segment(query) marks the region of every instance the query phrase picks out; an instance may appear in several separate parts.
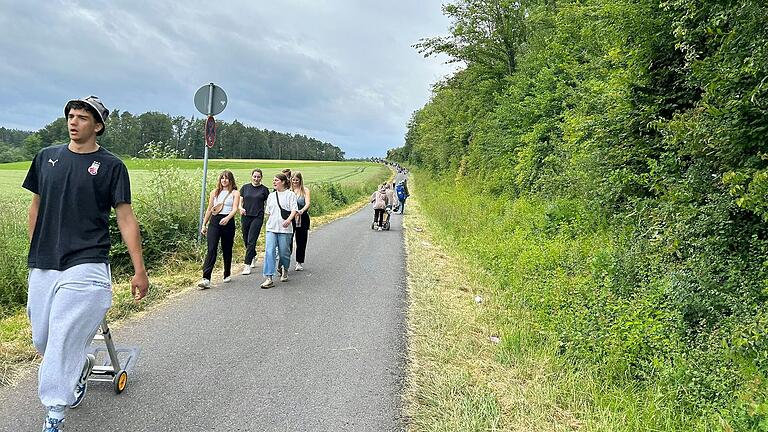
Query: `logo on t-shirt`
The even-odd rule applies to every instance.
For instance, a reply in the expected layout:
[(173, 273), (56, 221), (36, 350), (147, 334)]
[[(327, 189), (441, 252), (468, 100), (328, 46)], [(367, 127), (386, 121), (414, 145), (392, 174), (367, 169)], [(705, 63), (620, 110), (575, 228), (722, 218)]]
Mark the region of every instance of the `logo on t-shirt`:
[(99, 166), (100, 166), (100, 162), (96, 161), (93, 161), (93, 162), (89, 168), (88, 167), (88, 171), (91, 175), (95, 176), (98, 172)]
[(56, 165), (54, 164), (58, 162), (58, 158), (57, 160), (52, 160), (50, 157), (48, 161), (52, 166), (52, 167)]

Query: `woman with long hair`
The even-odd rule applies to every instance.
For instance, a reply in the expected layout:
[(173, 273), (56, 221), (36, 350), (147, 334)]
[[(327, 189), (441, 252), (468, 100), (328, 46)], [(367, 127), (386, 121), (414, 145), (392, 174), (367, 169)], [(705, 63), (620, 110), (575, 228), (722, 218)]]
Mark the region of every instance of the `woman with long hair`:
[(234, 217), (238, 213), (240, 197), (233, 174), (230, 170), (225, 170), (219, 175), (216, 188), (210, 193), (208, 205), (205, 214), (201, 233), (207, 237), (207, 252), (203, 267), (203, 278), (197, 283), (201, 290), (210, 288), (212, 271), (216, 260), (219, 242), (221, 242), (224, 265), (224, 283), (231, 282), (231, 266), (235, 232), (235, 224)]
[(296, 244), (296, 271), (302, 271), (305, 260), (305, 255), (308, 238), (308, 232), (310, 228), (310, 217), (308, 211), (311, 203), (310, 196), (310, 190), (304, 184), (302, 172), (295, 172), (291, 180), (291, 189), (297, 197), (297, 215), (294, 224), (294, 229)]
[(247, 275), (251, 273), (251, 268), (255, 267), (257, 253), (256, 248), (256, 244), (262, 228), (264, 215), (264, 208), (269, 192), (268, 188), (262, 184), (262, 170), (257, 168), (251, 172), (251, 182), (242, 186), (240, 190), (241, 200), (240, 205), (241, 225), (245, 250), (244, 266), (242, 274)]
[(296, 196), (289, 188), (290, 182), (285, 174), (279, 173), (273, 177), (273, 184), (275, 191), (268, 196), (264, 212), (269, 215), (266, 225), (265, 250), (265, 255), (263, 267), (264, 281), (259, 287), (266, 289), (274, 286), (273, 278), (276, 270), (276, 252), (279, 257), (280, 279), (283, 283), (288, 280), (288, 269), (290, 265), (291, 249), (291, 244), (293, 232), (292, 222), (298, 211)]

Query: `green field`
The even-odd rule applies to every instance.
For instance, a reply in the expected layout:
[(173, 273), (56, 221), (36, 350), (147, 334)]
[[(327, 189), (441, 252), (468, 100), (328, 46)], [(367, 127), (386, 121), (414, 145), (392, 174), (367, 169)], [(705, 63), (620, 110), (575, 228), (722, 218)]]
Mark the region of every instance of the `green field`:
[[(209, 160), (208, 169), (209, 178), (216, 175), (226, 168), (234, 173), (237, 185), (241, 185), (250, 181), (250, 171), (255, 168), (261, 168), (264, 174), (264, 184), (271, 186), (271, 176), (286, 168), (302, 172), (306, 184), (316, 184), (326, 182), (332, 182), (344, 184), (360, 184), (385, 177), (388, 169), (383, 165), (365, 162), (301, 161), (293, 160)], [(188, 171), (190, 176), (199, 180), (202, 174), (203, 160), (129, 159), (125, 161), (130, 173), (132, 185), (135, 190), (141, 190), (158, 170), (172, 168)], [(0, 200), (19, 195), (23, 197), (28, 193), (20, 187), (31, 162), (17, 162), (13, 163), (0, 164)]]

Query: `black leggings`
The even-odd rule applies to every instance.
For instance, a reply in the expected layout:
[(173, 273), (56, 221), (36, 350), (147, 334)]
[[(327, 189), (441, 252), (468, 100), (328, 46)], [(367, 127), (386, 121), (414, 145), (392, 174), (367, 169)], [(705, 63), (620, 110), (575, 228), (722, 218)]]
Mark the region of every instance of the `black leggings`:
[(305, 263), (305, 257), (306, 247), (308, 239), (308, 232), (310, 228), (310, 219), (309, 214), (305, 213), (301, 215), (301, 226), (298, 227), (294, 227), (294, 235), (296, 242), (296, 263)]
[(263, 225), (263, 217), (248, 216), (246, 215), (241, 217), (242, 233), (246, 252), (245, 253), (244, 264), (250, 264), (254, 260), (257, 254), (256, 247), (257, 241), (259, 237), (261, 229)]
[(383, 226), (384, 224), (384, 219), (385, 209), (375, 209), (374, 222), (378, 224), (378, 226)]
[(231, 272), (231, 266), (235, 232), (235, 222), (232, 218), (224, 227), (218, 223), (227, 215), (213, 215), (208, 225), (207, 238), (207, 245), (208, 247), (206, 257), (203, 266), (203, 278), (210, 280), (213, 268), (215, 264), (217, 256), (219, 239), (221, 242), (223, 259), (224, 261), (224, 277), (230, 276)]

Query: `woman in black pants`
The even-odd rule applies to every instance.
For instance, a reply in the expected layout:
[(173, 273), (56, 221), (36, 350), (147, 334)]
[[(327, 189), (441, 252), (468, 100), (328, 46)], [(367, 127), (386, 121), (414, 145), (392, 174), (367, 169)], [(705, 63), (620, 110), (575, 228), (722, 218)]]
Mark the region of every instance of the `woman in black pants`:
[(310, 206), (310, 190), (304, 185), (302, 172), (295, 172), (291, 179), (291, 190), (296, 194), (297, 198), (298, 211), (294, 225), (294, 235), (296, 243), (296, 271), (302, 271), (305, 258), (306, 247), (308, 238), (308, 233), (310, 226), (310, 219), (308, 211)]
[(216, 260), (218, 244), (221, 241), (224, 264), (224, 283), (231, 282), (231, 266), (235, 232), (235, 223), (234, 218), (239, 209), (240, 195), (237, 188), (232, 171), (224, 170), (218, 178), (217, 187), (211, 192), (207, 209), (205, 215), (201, 233), (207, 237), (207, 252), (203, 267), (203, 276), (198, 285), (201, 289), (210, 288), (212, 271)]
[(241, 201), (240, 205), (241, 225), (245, 250), (244, 267), (242, 273), (244, 276), (250, 274), (252, 269), (255, 265), (257, 254), (256, 245), (263, 223), (265, 203), (269, 195), (269, 189), (261, 183), (263, 175), (262, 171), (257, 168), (252, 171), (251, 176), (251, 182), (245, 185), (240, 189)]

